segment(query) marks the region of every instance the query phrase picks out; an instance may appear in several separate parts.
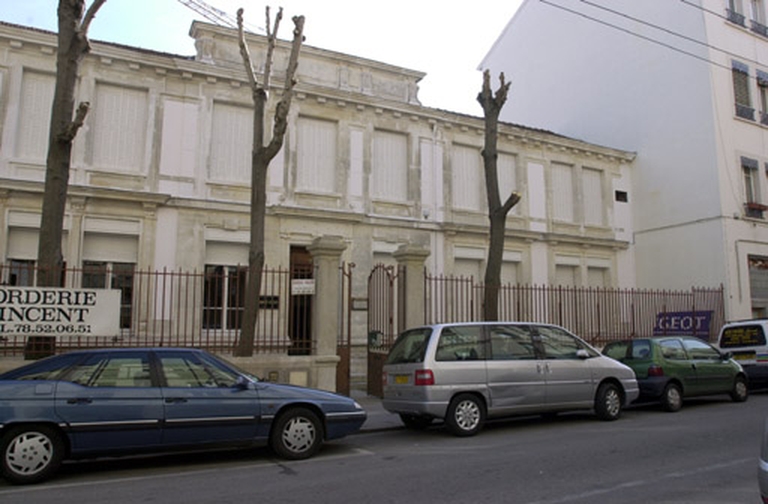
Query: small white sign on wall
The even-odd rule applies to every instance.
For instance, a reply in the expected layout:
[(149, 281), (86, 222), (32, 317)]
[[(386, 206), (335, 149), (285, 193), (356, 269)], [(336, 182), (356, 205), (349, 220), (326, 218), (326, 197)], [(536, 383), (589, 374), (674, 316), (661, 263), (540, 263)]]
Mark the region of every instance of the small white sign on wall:
[(295, 296), (302, 295), (315, 295), (315, 279), (291, 279), (291, 294)]

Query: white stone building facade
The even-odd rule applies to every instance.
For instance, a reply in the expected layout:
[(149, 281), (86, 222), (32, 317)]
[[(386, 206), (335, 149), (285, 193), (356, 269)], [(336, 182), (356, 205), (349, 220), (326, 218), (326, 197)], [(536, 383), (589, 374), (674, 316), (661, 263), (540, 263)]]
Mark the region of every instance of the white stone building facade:
[(768, 315), (766, 260), (768, 256), (768, 176), (768, 33), (765, 0), (699, 0), (672, 2), (665, 0), (596, 0), (588, 3), (575, 0), (525, 1), (481, 63), (496, 72), (503, 71), (513, 81), (512, 98), (502, 114), (502, 119), (543, 128), (587, 141), (637, 152), (631, 198), (634, 213), (632, 242), (636, 257), (638, 287), (681, 289), (691, 286), (714, 287), (725, 285), (726, 318), (736, 319)]
[[(124, 272), (137, 270), (232, 271), (247, 263), (250, 184), (251, 97), (233, 30), (195, 21), (189, 34), (196, 39), (197, 55), (187, 57), (92, 41), (92, 50), (82, 65), (76, 100), (91, 102), (91, 110), (75, 141), (63, 246), (67, 266), (103, 267), (106, 287), (118, 287)], [(292, 105), (284, 147), (271, 165), (268, 180), (267, 265), (288, 267), (319, 237), (337, 236), (347, 245), (340, 260), (356, 264), (354, 296), (366, 297), (366, 273), (377, 263), (394, 264), (393, 253), (405, 245), (426, 250), (428, 271), (483, 278), (488, 232), (482, 165), (483, 119), (420, 106), (417, 93), (423, 73), (305, 45), (300, 58), (297, 93)], [(502, 123), (499, 138), (501, 191), (519, 190), (524, 198), (509, 215), (503, 280), (523, 283), (634, 287), (633, 215), (628, 198), (635, 154), (525, 127)], [(35, 264), (50, 110), (54, 85), (56, 34), (0, 23), (0, 255), (7, 283), (16, 266)], [(286, 64), (288, 44), (281, 42), (276, 53), (275, 95)], [(263, 58), (264, 38), (253, 34), (249, 40), (254, 58)], [(354, 340), (365, 342), (365, 329), (355, 331)], [(29, 284), (33, 279), (19, 276), (12, 281)]]

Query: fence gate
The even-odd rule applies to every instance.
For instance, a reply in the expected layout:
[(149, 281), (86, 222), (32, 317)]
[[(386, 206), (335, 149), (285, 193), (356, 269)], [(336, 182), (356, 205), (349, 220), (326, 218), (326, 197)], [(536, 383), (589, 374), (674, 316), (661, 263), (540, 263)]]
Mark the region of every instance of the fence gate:
[(405, 312), (401, 304), (405, 298), (400, 291), (405, 284), (405, 269), (381, 264), (375, 266), (369, 276), (368, 283), (368, 325), (367, 379), (368, 383), (367, 390), (368, 395), (380, 397), (384, 394), (381, 379), (384, 362), (397, 334), (402, 330), (402, 318)]

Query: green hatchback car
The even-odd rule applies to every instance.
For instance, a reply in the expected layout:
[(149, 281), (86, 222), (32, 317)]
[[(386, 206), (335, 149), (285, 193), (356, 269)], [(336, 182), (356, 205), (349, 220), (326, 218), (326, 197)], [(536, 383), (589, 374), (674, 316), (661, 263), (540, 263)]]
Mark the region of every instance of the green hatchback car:
[(663, 408), (671, 412), (677, 411), (682, 407), (683, 399), (689, 397), (719, 394), (729, 394), (733, 401), (742, 402), (748, 399), (747, 377), (740, 364), (734, 361), (729, 354), (723, 354), (715, 348), (698, 338), (681, 336), (665, 336), (611, 342), (604, 347), (603, 354), (625, 364), (634, 370), (640, 390), (638, 402), (659, 401)]

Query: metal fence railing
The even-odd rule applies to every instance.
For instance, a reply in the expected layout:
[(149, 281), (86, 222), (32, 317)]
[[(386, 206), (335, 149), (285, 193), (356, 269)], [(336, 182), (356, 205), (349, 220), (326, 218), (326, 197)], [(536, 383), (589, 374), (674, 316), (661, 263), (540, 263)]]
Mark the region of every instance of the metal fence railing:
[[(121, 290), (120, 324), (119, 333), (111, 336), (98, 336), (56, 335), (56, 352), (75, 348), (161, 346), (192, 346), (224, 353), (231, 353), (240, 335), (240, 326), (243, 313), (247, 267), (210, 266), (203, 271), (140, 271), (129, 267), (65, 268), (62, 285), (68, 288), (112, 288)], [(259, 314), (255, 334), (255, 353), (311, 353), (314, 344), (308, 334), (299, 334), (309, 323), (298, 319), (310, 317), (309, 311), (296, 309), (297, 300), (291, 294), (292, 271), (281, 268), (265, 268), (263, 272)], [(0, 279), (3, 285), (32, 286), (38, 272), (34, 266), (14, 265), (0, 265)], [(20, 355), (29, 343), (30, 335), (5, 331), (0, 337), (0, 356)]]
[[(724, 289), (693, 288), (689, 291), (654, 290), (507, 284), (501, 286), (499, 298), (499, 319), (513, 321), (531, 321), (561, 325), (593, 344), (599, 346), (617, 339), (669, 334), (691, 334), (713, 342), (724, 322)], [(475, 321), (482, 319), (483, 285), (472, 277), (454, 277), (425, 273), (425, 323)]]

